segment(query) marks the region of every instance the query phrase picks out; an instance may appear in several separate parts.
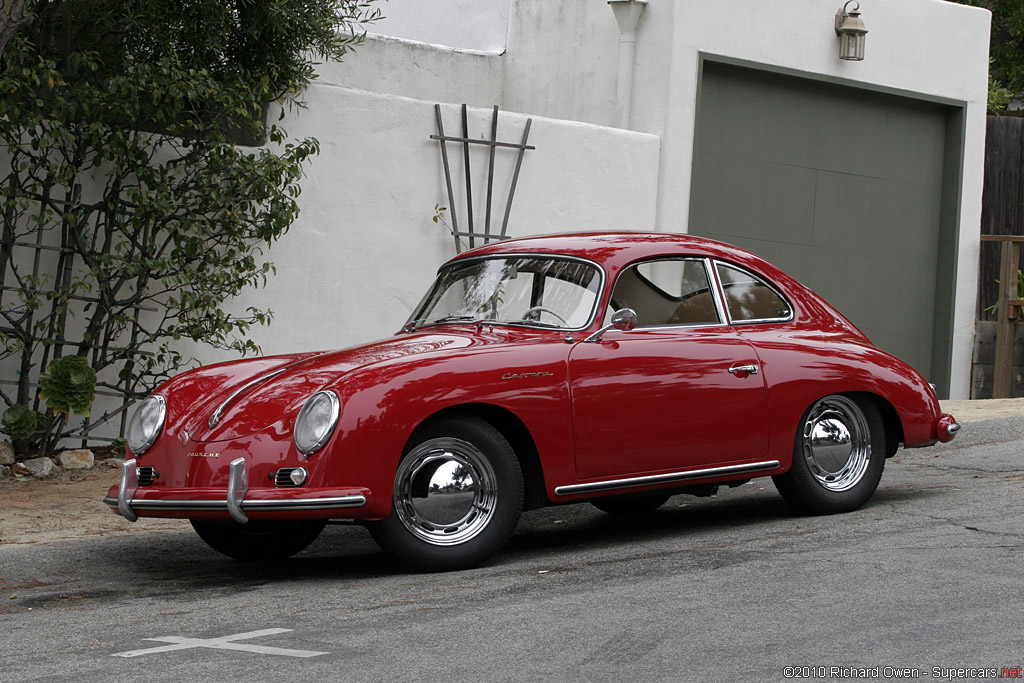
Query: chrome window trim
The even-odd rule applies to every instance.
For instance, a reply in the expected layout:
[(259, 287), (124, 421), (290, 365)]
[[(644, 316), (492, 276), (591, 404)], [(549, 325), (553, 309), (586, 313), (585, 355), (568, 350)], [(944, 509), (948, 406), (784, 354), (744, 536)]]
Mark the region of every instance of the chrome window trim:
[[(657, 261), (702, 261), (718, 317), (720, 321), (713, 323), (684, 323), (668, 325), (645, 325), (640, 321), (634, 331), (653, 331), (728, 327), (729, 324), (721, 294), (718, 289), (718, 283), (710, 257), (690, 256), (665, 256), (644, 259), (632, 262), (620, 269), (616, 280), (626, 271), (641, 264)], [(612, 305), (611, 296), (614, 292), (614, 283), (609, 293), (608, 307)], [(653, 282), (653, 286), (658, 287)]]
[[(554, 260), (571, 261), (594, 267), (599, 275), (595, 299), (590, 316), (585, 324), (579, 327), (553, 327), (545, 325), (530, 324), (526, 322), (484, 321), (484, 325), (566, 332), (579, 332), (590, 328), (598, 316), (600, 303), (604, 293), (607, 275), (603, 267), (595, 261), (581, 257), (543, 252), (512, 252), (477, 256), (451, 261), (441, 266), (436, 273), (434, 284), (437, 278), (445, 268), (475, 263), (480, 261), (511, 258), (548, 258)], [(433, 287), (415, 308), (410, 317), (401, 329), (406, 330), (410, 322), (414, 322), (418, 313), (433, 292)], [(476, 325), (475, 320), (443, 323), (424, 323), (414, 329), (450, 324), (463, 324)]]
[(559, 496), (606, 491), (627, 488), (631, 488), (655, 484), (673, 483), (724, 475), (751, 473), (776, 469), (780, 466), (780, 462), (776, 460), (734, 465), (667, 473), (663, 474), (613, 479), (555, 487), (554, 493)]
[[(782, 293), (775, 285), (759, 275), (744, 267), (725, 261), (714, 259), (714, 273), (718, 286), (722, 291), (724, 310), (730, 325), (739, 326), (753, 324), (791, 322), (795, 317), (795, 310), (791, 300)], [(773, 318), (764, 318), (734, 321), (728, 311), (728, 307), (725, 301), (724, 287), (717, 269), (718, 264), (746, 274), (763, 284), (788, 305), (789, 315), (785, 317)]]
[(705, 267), (710, 279), (710, 286), (714, 293), (713, 295), (718, 313), (723, 325), (728, 326), (730, 320), (724, 296), (715, 266), (715, 261), (710, 257), (704, 257)]
[(728, 323), (686, 323), (667, 325), (652, 325), (648, 326), (638, 325), (632, 332), (646, 332), (669, 331), (685, 329), (717, 328), (728, 327)]

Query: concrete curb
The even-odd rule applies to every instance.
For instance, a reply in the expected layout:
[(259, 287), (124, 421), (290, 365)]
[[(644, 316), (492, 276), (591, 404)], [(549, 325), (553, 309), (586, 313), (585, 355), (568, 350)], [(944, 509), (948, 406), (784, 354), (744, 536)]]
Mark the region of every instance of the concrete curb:
[(1013, 398), (1009, 399), (963, 400), (954, 400), (940, 401), (940, 405), (943, 411), (952, 415), (960, 422), (971, 422), (990, 419), (1009, 417), (1020, 417), (1024, 420), (1024, 398)]

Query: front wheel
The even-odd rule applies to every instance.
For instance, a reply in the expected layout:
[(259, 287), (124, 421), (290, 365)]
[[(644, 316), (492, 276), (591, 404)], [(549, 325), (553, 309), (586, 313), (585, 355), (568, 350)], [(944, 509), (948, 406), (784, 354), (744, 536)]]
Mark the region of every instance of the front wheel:
[(202, 540), (215, 550), (234, 559), (246, 561), (270, 561), (284, 559), (303, 550), (317, 538), (325, 526), (325, 521), (251, 521), (244, 525), (231, 522), (217, 522), (198, 520), (190, 520), (193, 527)]
[(521, 469), (512, 448), (498, 430), (482, 419), (468, 418), (439, 420), (417, 434), (417, 439), (400, 461), (394, 481), (392, 510), (386, 519), (368, 524), (369, 531), (382, 548), (404, 564), (421, 571), (445, 571), (469, 568), (482, 563), (502, 548), (514, 532), (523, 506), (524, 491)]
[(851, 398), (845, 395), (832, 395), (820, 399), (810, 406), (801, 419), (796, 435), (792, 465), (789, 471), (773, 478), (776, 487), (788, 503), (803, 512), (813, 514), (830, 514), (851, 511), (863, 505), (876, 490), (882, 474), (886, 453), (885, 427), (879, 411), (871, 400)]

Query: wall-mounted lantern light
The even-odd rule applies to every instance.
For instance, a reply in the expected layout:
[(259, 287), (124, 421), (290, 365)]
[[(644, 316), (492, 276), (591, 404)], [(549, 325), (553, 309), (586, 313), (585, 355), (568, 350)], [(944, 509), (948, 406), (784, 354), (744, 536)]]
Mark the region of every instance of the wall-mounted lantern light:
[[(860, 61), (864, 60), (865, 36), (868, 31), (860, 17), (860, 6), (858, 0), (850, 0), (836, 13), (835, 22), (835, 30), (840, 40), (839, 59), (849, 61)], [(847, 11), (851, 4), (855, 6), (853, 10)]]

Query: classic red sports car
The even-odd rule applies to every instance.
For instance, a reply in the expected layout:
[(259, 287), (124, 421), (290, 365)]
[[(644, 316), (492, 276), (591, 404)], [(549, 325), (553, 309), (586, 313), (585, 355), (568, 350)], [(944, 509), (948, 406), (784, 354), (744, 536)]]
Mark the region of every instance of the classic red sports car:
[(237, 559), (275, 559), (295, 554), (314, 540), (329, 519), (362, 521), (385, 550), (416, 569), (443, 570), (475, 566), (499, 551), (512, 535), (523, 509), (586, 501), (613, 515), (650, 512), (678, 492), (708, 496), (720, 485), (736, 486), (758, 476), (771, 476), (783, 497), (802, 513), (838, 513), (860, 507), (876, 490), (885, 462), (900, 446), (918, 447), (952, 439), (960, 425), (942, 412), (930, 384), (904, 362), (880, 350), (824, 300), (767, 262), (743, 249), (692, 236), (623, 233), (562, 235), (511, 240), (468, 251), (447, 262), (403, 329), (390, 339), (343, 350), (247, 359), (199, 368), (168, 381), (138, 405), (129, 428), (130, 457), (105, 502), (130, 521), (142, 516), (187, 518), (212, 548)]

